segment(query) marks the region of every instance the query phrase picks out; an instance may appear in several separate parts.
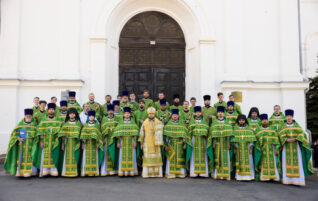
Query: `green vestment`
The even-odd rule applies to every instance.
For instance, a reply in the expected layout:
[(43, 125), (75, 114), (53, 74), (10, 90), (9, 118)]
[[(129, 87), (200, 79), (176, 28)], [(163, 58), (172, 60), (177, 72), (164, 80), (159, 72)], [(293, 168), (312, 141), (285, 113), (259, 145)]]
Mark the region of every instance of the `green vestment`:
[(228, 121), (229, 120), (225, 118), (222, 122), (218, 119), (217, 119), (213, 122), (210, 128), (210, 135), (212, 139), (213, 140), (211, 140), (215, 148), (214, 149), (214, 166), (215, 170), (213, 171), (212, 176), (216, 179), (225, 179), (230, 180), (231, 164), (231, 162), (232, 150), (227, 147), (230, 146), (230, 139), (233, 135), (233, 131), (232, 126)]
[(138, 128), (140, 128), (142, 124), (141, 121), (143, 121), (147, 119), (147, 113), (146, 109), (142, 110), (138, 109), (138, 110), (134, 112), (134, 115), (136, 123), (138, 126)]
[[(62, 176), (67, 177), (75, 177), (79, 175), (80, 171), (80, 152), (81, 148), (80, 135), (81, 128), (82, 126), (80, 120), (73, 121), (75, 122), (68, 121), (63, 124), (59, 133), (58, 134), (59, 142), (58, 140), (58, 145), (54, 145), (54, 147), (56, 147), (53, 151), (53, 160), (55, 164), (62, 164), (58, 166), (60, 171), (62, 172)], [(64, 146), (64, 150), (60, 150), (60, 145)]]
[(114, 119), (116, 118), (109, 119), (108, 117), (104, 117), (101, 126), (102, 138), (104, 142), (104, 155), (105, 153), (107, 154), (103, 157), (107, 159), (104, 161), (108, 163), (104, 166), (105, 172), (101, 171), (101, 175), (103, 176), (112, 175), (116, 173), (114, 171), (118, 169), (118, 163), (117, 159), (118, 153), (118, 149), (116, 146), (116, 137), (113, 137), (113, 133), (119, 122)]
[(180, 122), (181, 120), (187, 128), (190, 122), (193, 117), (193, 114), (190, 110), (186, 112), (187, 111), (182, 110), (180, 111), (179, 112), (180, 117), (179, 115)]
[[(160, 110), (160, 100), (156, 101), (154, 104), (154, 106), (157, 112), (158, 111)], [(169, 102), (166, 102), (166, 109), (169, 110), (170, 110), (170, 106)]]
[(155, 115), (157, 119), (158, 118), (163, 124), (167, 124), (169, 121), (171, 117), (171, 111), (170, 113), (167, 109), (164, 111), (160, 110), (156, 111)]
[[(216, 117), (216, 109), (214, 107), (208, 106), (209, 107), (205, 106), (203, 107), (202, 108), (202, 114), (205, 121), (208, 122), (208, 123), (210, 126), (212, 122)], [(209, 118), (209, 116), (212, 116), (212, 119)]]
[[(188, 130), (191, 141), (192, 146), (187, 145), (186, 160), (186, 166), (189, 170), (189, 161), (190, 163), (192, 152), (193, 154), (193, 161), (194, 169), (193, 173), (196, 175), (201, 174), (206, 174), (207, 166), (206, 156), (207, 154), (210, 159), (213, 158), (213, 152), (211, 144), (208, 144), (207, 141), (209, 133), (209, 127), (202, 117), (201, 118), (200, 120), (196, 120), (192, 118), (189, 123)], [(191, 173), (190, 171), (190, 175), (191, 177)]]
[(166, 177), (170, 178), (179, 177), (185, 177), (186, 175), (185, 169), (186, 167), (186, 152), (183, 148), (185, 144), (191, 147), (192, 147), (191, 141), (189, 136), (188, 135), (188, 131), (182, 121), (174, 122), (171, 119), (164, 127), (164, 134), (166, 137), (166, 144), (168, 148), (166, 152), (166, 156), (168, 161), (169, 161), (169, 171), (168, 175), (166, 172)]
[[(33, 164), (32, 155), (31, 155), (34, 143), (34, 139), (36, 134), (37, 124), (34, 118), (33, 118), (30, 124), (25, 123), (23, 118), (14, 129), (11, 134), (7, 151), (7, 153), (4, 164), (4, 169), (10, 172), (10, 174), (18, 176), (23, 176), (27, 177), (32, 175), (32, 170)], [(20, 129), (25, 129), (27, 134), (26, 141), (22, 142), (22, 143), (18, 141), (19, 135), (19, 131), (23, 131)]]
[(96, 118), (100, 123), (102, 120), (102, 116), (103, 118), (102, 114), (101, 105), (99, 103), (95, 102), (86, 102), (87, 103), (83, 104), (83, 108), (82, 106), (83, 109), (85, 104), (88, 104), (90, 107), (90, 109), (95, 111), (96, 112), (95, 114)]
[[(313, 174), (313, 169), (311, 161), (311, 150), (308, 139), (306, 134), (300, 126), (296, 121), (293, 121), (294, 126), (287, 126), (286, 121), (285, 121), (279, 133), (279, 136), (282, 147), (285, 146), (285, 151), (286, 167), (286, 176), (289, 177), (299, 177), (300, 174), (299, 169), (298, 162), (299, 158), (298, 157), (298, 153), (297, 144), (299, 144), (301, 153), (304, 173), (304, 176), (309, 176)], [(289, 138), (294, 138), (297, 140), (294, 142), (287, 142), (288, 137)]]
[[(256, 138), (253, 130), (247, 125), (244, 127), (240, 127), (239, 125), (235, 125), (234, 129), (233, 127), (233, 131), (234, 137), (230, 141), (234, 143), (235, 155), (235, 166), (236, 170), (235, 170), (238, 175), (245, 176), (252, 176), (254, 171), (251, 167), (251, 162), (253, 162), (250, 158), (250, 152), (253, 148), (253, 144), (256, 140)], [(251, 178), (248, 180), (253, 179), (255, 178)]]
[(274, 113), (272, 114), (269, 120), (269, 126), (274, 127), (275, 127), (277, 131), (281, 130), (282, 125), (283, 127), (284, 122), (286, 119), (285, 115), (284, 115), (281, 111), (279, 116), (274, 115), (276, 114)]
[[(276, 156), (275, 151), (278, 153), (281, 148), (280, 143), (280, 141), (275, 127), (269, 127), (265, 128), (261, 125), (256, 131), (256, 135), (257, 141), (255, 145), (254, 152), (255, 168), (257, 180), (261, 176), (261, 180), (277, 179), (276, 176), (276, 172), (278, 172), (279, 168), (279, 158)], [(276, 165), (275, 163), (276, 160)]]
[(72, 104), (68, 99), (67, 104), (68, 102), (67, 110), (71, 108), (75, 108), (77, 111), (79, 115), (82, 111), (82, 109), (79, 103), (75, 100), (76, 101)]
[(82, 163), (81, 172), (81, 176), (99, 176), (99, 169), (102, 163), (103, 157), (104, 156), (103, 147), (102, 135), (100, 131), (100, 126), (95, 120), (94, 123), (86, 122), (83, 126), (81, 132), (80, 138), (85, 147), (83, 152)]
[[(128, 122), (124, 121), (123, 120), (119, 122), (113, 133), (113, 137), (117, 137), (121, 142), (121, 148), (120, 146), (121, 152), (121, 157), (119, 160), (121, 164), (119, 164), (119, 172), (134, 172), (135, 168), (134, 167), (134, 161), (138, 158), (139, 152), (138, 146), (136, 152), (136, 157), (134, 160), (133, 152), (133, 146), (135, 142), (137, 145), (137, 137), (139, 134), (139, 129), (137, 125), (135, 123), (132, 119)], [(120, 173), (118, 173), (121, 177)]]
[[(37, 132), (35, 140), (35, 146), (32, 154), (33, 158), (34, 164), (39, 170), (41, 167), (41, 158), (42, 160), (42, 168), (59, 168), (59, 164), (58, 163), (54, 164), (53, 157), (53, 150), (56, 149), (59, 144), (58, 141), (58, 133), (64, 121), (60, 118), (59, 117), (55, 117), (51, 119), (47, 116), (43, 118), (41, 122), (38, 126)], [(42, 172), (40, 172), (40, 176), (44, 176)], [(43, 150), (41, 147), (41, 143), (43, 143)], [(58, 160), (55, 161), (58, 162)]]
[(235, 126), (238, 115), (238, 113), (234, 111), (233, 113), (228, 113), (230, 112), (225, 113), (225, 118), (227, 119), (228, 123), (230, 123), (233, 128)]

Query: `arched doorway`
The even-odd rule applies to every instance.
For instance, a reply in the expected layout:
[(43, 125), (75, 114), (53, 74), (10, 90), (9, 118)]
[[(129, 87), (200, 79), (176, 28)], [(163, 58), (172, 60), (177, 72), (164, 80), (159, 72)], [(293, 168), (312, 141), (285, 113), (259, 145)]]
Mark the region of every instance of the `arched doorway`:
[(180, 27), (176, 21), (164, 13), (151, 11), (141, 13), (135, 16), (128, 21), (123, 28), (120, 35), (119, 46), (119, 92), (125, 90), (134, 91), (140, 99), (143, 89), (148, 89), (152, 98), (156, 99), (159, 92), (164, 92), (168, 101), (172, 103), (172, 98), (175, 93), (180, 95), (181, 100), (184, 100), (185, 94), (185, 42), (184, 35)]

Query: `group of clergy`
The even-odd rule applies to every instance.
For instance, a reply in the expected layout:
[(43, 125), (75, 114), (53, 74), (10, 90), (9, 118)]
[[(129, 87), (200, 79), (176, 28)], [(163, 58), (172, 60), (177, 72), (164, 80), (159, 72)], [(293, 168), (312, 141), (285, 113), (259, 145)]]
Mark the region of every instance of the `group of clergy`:
[(188, 101), (184, 101), (181, 106), (179, 95), (175, 95), (171, 106), (165, 99), (164, 93), (158, 93), (158, 101), (154, 102), (149, 98), (149, 91), (145, 89), (142, 100), (135, 102), (135, 94), (124, 91), (119, 100), (111, 101), (111, 95), (106, 96), (104, 105), (95, 102), (93, 93), (89, 93), (89, 101), (82, 106), (76, 101), (76, 93), (71, 90), (67, 101), (60, 101), (60, 106), (56, 106), (56, 98), (52, 96), (51, 103), (41, 102), (37, 96), (34, 100), (36, 106), (24, 110), (24, 117), (13, 130), (8, 147), (4, 168), (14, 175), (21, 177), (40, 176), (61, 176), (65, 177), (118, 175), (119, 176), (133, 176), (138, 175), (138, 166), (143, 178), (154, 177), (183, 178), (187, 176), (194, 177), (209, 177), (228, 180), (232, 179), (241, 180), (280, 181), (284, 184), (305, 185), (305, 177), (312, 174), (311, 153), (307, 135), (294, 119), (294, 111), (288, 108), (283, 115), (279, 106), (274, 106), (274, 112), (270, 117), (266, 114), (260, 114), (256, 107), (251, 108), (248, 117), (242, 114), (240, 106), (234, 102), (234, 98), (231, 94), (228, 102), (224, 102), (222, 93), (217, 94), (219, 100), (214, 106), (210, 105), (211, 95), (204, 95), (204, 107), (196, 106), (196, 98), (191, 98), (191, 108)]

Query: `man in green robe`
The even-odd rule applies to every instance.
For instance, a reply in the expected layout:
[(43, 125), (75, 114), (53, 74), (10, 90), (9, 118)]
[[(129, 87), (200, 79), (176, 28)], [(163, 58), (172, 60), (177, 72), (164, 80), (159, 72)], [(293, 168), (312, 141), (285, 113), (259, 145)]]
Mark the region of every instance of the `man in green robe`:
[(32, 108), (33, 110), (33, 114), (36, 114), (40, 109), (39, 104), (40, 98), (38, 97), (34, 97), (33, 101), (34, 105)]
[[(77, 112), (76, 108), (69, 108), (64, 124), (62, 126), (58, 135), (59, 140), (57, 145), (54, 145), (53, 156), (53, 160), (55, 164), (59, 164), (59, 171), (61, 171), (61, 176), (66, 177), (76, 177), (80, 175), (80, 150), (81, 146), (80, 137), (80, 133), (82, 126), (79, 116)], [(61, 146), (61, 151), (60, 149)]]
[(122, 99), (122, 96), (119, 94), (117, 95), (117, 99), (120, 103)]
[(76, 92), (74, 91), (69, 91), (68, 105), (67, 109), (69, 110), (70, 108), (74, 108), (76, 109), (78, 114), (80, 114), (82, 110), (82, 109), (79, 103), (77, 102), (76, 97)]
[(40, 100), (39, 104), (40, 104), (39, 110), (33, 115), (35, 119), (37, 124), (39, 124), (44, 116), (47, 116), (47, 112), (46, 108), (47, 102), (44, 100)]
[(192, 112), (194, 112), (194, 108), (196, 105), (196, 98), (195, 97), (191, 97), (190, 100), (190, 105), (191, 103), (190, 110)]
[(58, 112), (57, 110), (57, 116), (58, 118), (63, 120), (64, 123), (66, 117), (67, 111), (67, 102), (66, 100), (62, 100), (61, 102), (60, 100), (60, 108)]
[(294, 119), (294, 111), (288, 108), (285, 112), (286, 120), (283, 125), (279, 133), (280, 141), (282, 145), (281, 159), (282, 167), (282, 184), (290, 184), (302, 186), (305, 186), (305, 177), (313, 174), (313, 169), (311, 161), (311, 149), (308, 140), (307, 135), (300, 126)]
[(214, 108), (217, 108), (218, 106), (222, 106), (226, 108), (227, 108), (227, 104), (224, 100), (224, 94), (221, 92), (220, 91), (217, 95), (218, 100), (219, 101), (214, 104)]
[(279, 169), (279, 158), (278, 156), (280, 148), (280, 141), (275, 127), (269, 126), (268, 115), (266, 114), (260, 114), (260, 118), (262, 125), (257, 129), (256, 134), (257, 141), (255, 145), (254, 152), (255, 168), (256, 178), (262, 181), (266, 181), (273, 180), (278, 181), (280, 180)]
[(235, 162), (235, 179), (238, 180), (250, 181), (255, 179), (255, 175), (253, 155), (253, 151), (254, 143), (256, 139), (253, 129), (249, 127), (247, 119), (245, 115), (239, 115), (237, 119), (237, 123), (233, 129), (233, 133), (234, 137), (230, 139), (234, 146)]
[(184, 110), (183, 109), (183, 107), (180, 103), (180, 98), (179, 94), (174, 94), (173, 98), (173, 102), (171, 106), (170, 105), (170, 110), (174, 109), (178, 109), (180, 111)]
[(190, 111), (189, 107), (189, 103), (188, 101), (184, 101), (183, 104), (183, 108), (180, 112), (180, 121), (182, 121), (187, 128), (189, 124), (191, 119), (193, 118), (193, 112)]
[(160, 100), (160, 109), (158, 111), (157, 110), (155, 115), (164, 125), (168, 123), (171, 117), (171, 112), (167, 109), (166, 105), (167, 107), (167, 101), (165, 99), (161, 99), (163, 100)]
[(271, 126), (275, 127), (278, 132), (281, 128), (281, 127), (284, 123), (284, 122), (286, 119), (285, 115), (281, 111), (281, 109), (279, 105), (275, 105), (274, 108), (274, 112), (271, 116), (269, 120), (269, 126)]
[(103, 118), (106, 114), (107, 116), (107, 106), (112, 104), (111, 99), (112, 101), (112, 99), (111, 95), (106, 95), (105, 98), (105, 102), (101, 107), (101, 111)]
[(164, 134), (166, 137), (166, 145), (165, 147), (167, 160), (166, 165), (166, 169), (165, 174), (166, 178), (177, 178), (175, 177), (183, 178), (187, 176), (186, 167), (186, 162), (185, 164), (186, 156), (186, 151), (187, 145), (192, 146), (190, 138), (188, 135), (188, 131), (183, 122), (179, 120), (179, 109), (172, 109), (171, 111), (172, 115), (171, 120), (164, 127)]
[(136, 100), (136, 94), (133, 92), (132, 91), (129, 95), (129, 100), (133, 108), (132, 109), (133, 111), (137, 111), (139, 108), (139, 104)]
[(89, 101), (83, 104), (82, 108), (84, 108), (84, 105), (87, 104), (90, 106), (90, 110), (94, 110), (96, 114), (96, 119), (100, 122), (102, 121), (102, 117), (101, 104), (99, 104), (99, 103), (95, 101), (95, 97), (94, 93), (89, 93), (88, 97)]
[(82, 152), (81, 171), (81, 176), (97, 176), (101, 175), (99, 170), (102, 163), (104, 151), (103, 153), (103, 144), (102, 137), (99, 124), (97, 120), (95, 120), (96, 114), (95, 110), (90, 110), (88, 113), (89, 121), (84, 124), (82, 129), (81, 132), (80, 138), (82, 142), (82, 146), (83, 154)]
[(202, 109), (202, 114), (204, 119), (208, 124), (210, 126), (213, 120), (214, 118), (215, 120), (216, 114), (216, 110), (215, 108), (210, 106), (211, 97), (210, 95), (206, 95), (203, 97), (204, 101), (204, 105), (205, 105)]
[(35, 140), (35, 147), (32, 152), (34, 165), (40, 170), (39, 176), (42, 177), (50, 175), (51, 176), (58, 176), (58, 164), (54, 164), (53, 159), (53, 151), (58, 145), (58, 138), (57, 136), (60, 129), (64, 120), (56, 116), (55, 113), (56, 105), (53, 103), (48, 103), (48, 115), (42, 119), (41, 123), (38, 126), (37, 132)]
[(49, 103), (54, 103), (56, 106), (55, 110), (57, 113), (60, 109), (60, 108), (57, 104), (57, 97), (56, 96), (52, 96), (50, 100), (52, 101)]
[(153, 100), (151, 99), (150, 98), (149, 90), (145, 89), (143, 92), (143, 99), (145, 103), (145, 109), (149, 108), (147, 107), (152, 107), (153, 105)]
[(225, 111), (226, 110), (224, 106), (218, 106), (217, 109), (217, 115), (218, 115), (215, 121), (214, 120), (210, 129), (210, 135), (213, 146), (214, 154), (214, 168), (212, 172), (212, 177), (215, 179), (223, 179), (230, 180), (231, 178), (231, 162), (232, 152), (230, 144), (230, 139), (233, 135), (233, 132), (231, 124), (228, 121), (224, 115)]
[(254, 132), (256, 132), (256, 130), (257, 130), (260, 125), (261, 127), (261, 122), (259, 118), (259, 111), (257, 107), (252, 107), (249, 112), (248, 117), (248, 121), (249, 127), (253, 129)]
[(114, 107), (111, 103), (111, 105), (107, 105), (107, 111), (108, 115), (103, 118), (101, 126), (103, 144), (104, 152), (104, 157), (101, 168), (101, 176), (105, 176), (118, 174), (117, 173), (118, 168), (117, 165), (116, 156), (117, 150), (116, 143), (116, 139), (117, 138), (113, 137), (113, 133), (119, 122), (115, 120), (114, 111)]
[(234, 103), (234, 111), (238, 113), (239, 115), (242, 114), (241, 108), (240, 105), (239, 106), (236, 102), (235, 104), (235, 100), (234, 95), (230, 94), (232, 95), (229, 95), (229, 101), (233, 101)]
[(227, 111), (225, 115), (226, 119), (227, 119), (228, 123), (230, 123), (233, 128), (235, 126), (238, 114), (235, 110), (234, 112), (234, 102), (232, 101), (228, 101), (227, 104)]
[(134, 112), (134, 115), (136, 123), (138, 126), (138, 128), (140, 128), (144, 121), (145, 120), (147, 119), (147, 110), (145, 108), (145, 104), (143, 100), (141, 100), (143, 99), (139, 100), (139, 108), (138, 110)]
[(211, 143), (208, 143), (209, 126), (203, 119), (200, 106), (196, 106), (194, 109), (194, 117), (190, 121), (188, 128), (189, 134), (191, 141), (192, 146), (187, 146), (187, 150), (186, 157), (187, 168), (189, 168), (190, 172), (190, 177), (208, 177), (209, 175), (208, 155), (210, 159), (213, 158), (213, 154), (212, 147)]
[(120, 103), (120, 107), (122, 111), (124, 107), (130, 107), (133, 113), (133, 103), (132, 105), (129, 101), (129, 97), (128, 99), (129, 95), (129, 92), (127, 91), (123, 91), (122, 94), (122, 98)]
[(120, 102), (118, 100), (114, 100), (113, 102), (114, 108), (114, 112), (115, 120), (118, 121), (118, 122), (123, 120), (123, 110), (121, 110), (120, 106)]
[(131, 108), (129, 107), (125, 107), (124, 110), (124, 115), (123, 120), (120, 121), (117, 126), (112, 136), (117, 138), (117, 148), (119, 149), (118, 172), (118, 176), (134, 176), (138, 175), (137, 163), (137, 159), (139, 151), (138, 152), (137, 145), (137, 137), (139, 134), (139, 129), (135, 122), (131, 117)]
[[(160, 104), (161, 106), (160, 101), (160, 100), (164, 100), (165, 99), (165, 95), (164, 92), (159, 92), (158, 95), (158, 99), (154, 104), (154, 108), (155, 106), (156, 111), (160, 110)], [(166, 103), (166, 109), (169, 110), (170, 110), (170, 105), (167, 101)]]
[(33, 109), (24, 109), (24, 117), (13, 130), (10, 138), (6, 156), (4, 164), (4, 169), (10, 172), (10, 174), (15, 175), (21, 177), (29, 177), (37, 175), (37, 170), (33, 163), (31, 153), (34, 143), (35, 133), (36, 135), (37, 124), (33, 116)]

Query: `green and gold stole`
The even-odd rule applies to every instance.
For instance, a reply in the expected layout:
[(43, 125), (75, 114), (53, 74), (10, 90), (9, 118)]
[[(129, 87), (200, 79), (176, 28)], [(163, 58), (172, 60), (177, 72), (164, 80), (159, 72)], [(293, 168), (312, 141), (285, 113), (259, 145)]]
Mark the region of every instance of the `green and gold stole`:
[[(191, 157), (192, 151), (193, 149), (194, 157), (194, 173), (197, 174), (205, 174), (206, 172), (206, 162), (205, 157), (206, 151), (207, 139), (209, 132), (209, 127), (206, 121), (202, 118), (198, 121), (197, 121), (193, 118), (192, 118), (189, 124), (188, 130), (190, 139), (194, 138), (193, 139), (192, 149), (188, 151), (189, 147), (187, 147), (187, 153), (186, 162), (188, 163)], [(187, 167), (189, 168), (189, 166), (187, 163)]]
[(250, 151), (249, 143), (257, 141), (253, 130), (247, 125), (244, 127), (240, 127), (236, 124), (233, 130), (233, 131), (234, 136), (231, 140), (231, 142), (235, 143), (236, 154), (235, 157), (235, 162), (236, 172), (240, 175), (251, 175), (250, 162), (250, 155), (249, 151)]
[[(279, 137), (282, 145), (285, 145), (285, 149), (286, 171), (286, 176), (289, 177), (299, 177), (299, 170), (298, 161), (299, 163), (297, 144), (299, 143), (301, 153), (302, 151), (303, 167), (305, 175), (306, 176), (313, 174), (313, 170), (311, 162), (311, 151), (308, 139), (306, 134), (296, 121), (294, 121), (292, 126), (287, 126), (287, 123), (285, 122), (282, 127), (281, 131), (279, 133)], [(294, 142), (288, 142), (286, 141), (290, 138), (294, 138), (297, 140)]]
[(212, 143), (215, 144), (214, 153), (214, 161), (215, 167), (217, 170), (217, 177), (225, 178), (229, 177), (229, 157), (228, 150), (229, 152), (228, 146), (230, 142), (230, 141), (229, 137), (233, 136), (233, 130), (231, 125), (225, 117), (224, 121), (219, 121), (218, 119), (212, 123), (212, 125), (210, 129), (210, 135)]
[[(11, 134), (7, 151), (7, 153), (4, 164), (4, 169), (5, 169), (11, 173), (12, 175), (16, 174), (17, 168), (18, 170), (19, 160), (21, 156), (20, 172), (20, 175), (24, 176), (23, 175), (24, 173), (31, 174), (32, 172), (32, 166), (33, 162), (32, 159), (31, 154), (33, 147), (34, 142), (34, 138), (36, 134), (37, 126), (36, 120), (33, 118), (30, 124), (25, 123), (24, 119), (22, 119), (14, 129)], [(22, 142), (23, 143), (18, 142), (19, 134), (19, 130), (21, 129), (25, 129), (27, 133), (26, 141)], [(21, 151), (22, 148), (22, 153)]]
[[(80, 133), (82, 126), (80, 121), (76, 120), (75, 122), (71, 122), (69, 121), (65, 122), (61, 128), (60, 132), (58, 134), (58, 138), (60, 138), (65, 147), (64, 153), (65, 152), (67, 153), (63, 154), (66, 157), (64, 158), (65, 164), (65, 173), (61, 175), (67, 177), (72, 177), (77, 176), (80, 168), (79, 166), (80, 156)], [(56, 150), (58, 149), (54, 149), (54, 151)]]
[(58, 146), (58, 140), (57, 135), (63, 123), (63, 119), (62, 119), (58, 117), (54, 117), (53, 119), (47, 118), (49, 117), (44, 117), (41, 122), (38, 126), (38, 128), (35, 140), (36, 147), (37, 151), (33, 152), (37, 152), (36, 157), (34, 154), (34, 163), (37, 168), (40, 168), (42, 154), (41, 153), (42, 147), (41, 149), (40, 145), (42, 142), (44, 144), (43, 155), (43, 168), (57, 168), (55, 163), (54, 165), (53, 160), (53, 151), (56, 147), (54, 146)]
[[(280, 149), (280, 141), (275, 127), (271, 127), (265, 128), (261, 126), (257, 129), (256, 134), (257, 142), (255, 146), (255, 149), (260, 151), (261, 155), (262, 156), (258, 159), (256, 152), (254, 152), (255, 164), (255, 170), (259, 172), (263, 171), (263, 178), (266, 179), (274, 179), (276, 178), (275, 165), (275, 157), (276, 157), (273, 149), (273, 145), (275, 146), (275, 150), (278, 152)], [(277, 166), (278, 168), (278, 163)]]
[[(113, 134), (113, 137), (120, 137), (121, 139), (121, 167), (120, 171), (134, 171), (133, 162), (133, 139), (134, 137), (139, 135), (139, 129), (135, 122), (131, 120), (130, 122), (126, 122), (122, 121), (118, 124)], [(137, 141), (134, 142), (137, 143)]]
[(171, 120), (165, 125), (164, 130), (164, 135), (168, 137), (169, 139), (168, 147), (168, 151), (166, 153), (167, 157), (169, 161), (169, 173), (172, 174), (181, 174), (181, 168), (185, 168), (185, 152), (183, 148), (184, 143), (185, 143), (190, 146), (192, 146), (190, 137), (188, 135), (188, 130), (185, 126), (181, 121), (178, 121), (178, 123), (176, 123)]

